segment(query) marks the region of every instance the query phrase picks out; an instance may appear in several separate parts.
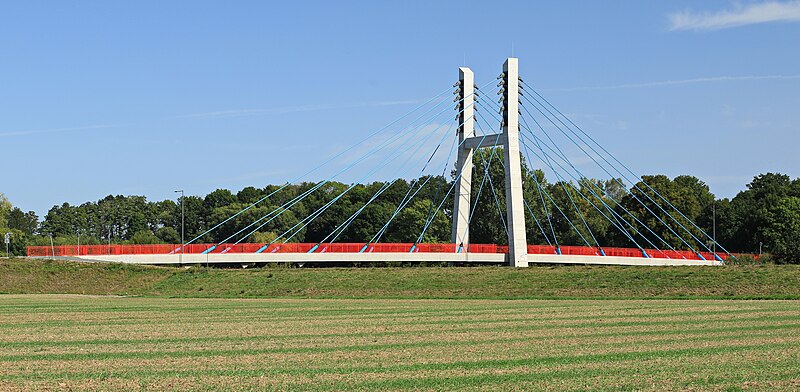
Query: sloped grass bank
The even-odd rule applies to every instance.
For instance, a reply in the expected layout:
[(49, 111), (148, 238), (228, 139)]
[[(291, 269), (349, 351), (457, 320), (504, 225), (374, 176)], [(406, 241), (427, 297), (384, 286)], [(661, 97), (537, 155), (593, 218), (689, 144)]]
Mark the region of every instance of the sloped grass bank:
[(243, 270), (196, 267), (180, 268), (25, 259), (0, 260), (0, 293), (15, 294), (73, 294), (232, 298), (236, 297), (363, 298), (492, 298), (507, 299), (540, 298), (694, 298), (787, 299), (800, 299), (800, 266), (786, 265), (705, 267), (631, 267), (585, 266), (535, 267), (524, 269), (501, 267), (484, 267), (352, 268), (301, 269), (276, 267)]

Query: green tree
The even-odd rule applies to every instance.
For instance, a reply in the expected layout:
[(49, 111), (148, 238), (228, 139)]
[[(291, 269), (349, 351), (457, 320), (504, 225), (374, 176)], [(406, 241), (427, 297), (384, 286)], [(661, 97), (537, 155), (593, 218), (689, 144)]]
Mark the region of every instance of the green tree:
[(154, 234), (150, 230), (141, 230), (133, 234), (130, 240), (131, 244), (157, 244), (163, 242)]
[(175, 228), (166, 226), (158, 229), (158, 230), (155, 234), (159, 241), (170, 244), (181, 244), (181, 237), (179, 232)]
[(7, 222), (8, 216), (11, 211), (13, 207), (12, 205), (3, 193), (0, 193), (0, 227), (7, 227)]
[(789, 176), (777, 173), (767, 173), (756, 176), (751, 183), (747, 185), (747, 190), (740, 192), (731, 200), (730, 211), (726, 211), (718, 222), (718, 226), (723, 228), (724, 241), (732, 245), (730, 250), (741, 252), (758, 252), (761, 242), (765, 251), (773, 251), (773, 246), (766, 232), (770, 225), (779, 203), (784, 198), (789, 196), (800, 197), (800, 180), (791, 181)]
[(25, 213), (15, 206), (8, 215), (7, 224), (8, 228), (19, 230), (29, 236), (31, 236), (35, 234), (39, 224), (37, 215), (32, 211)]
[[(626, 219), (628, 227), (635, 227), (637, 231), (635, 237), (642, 241), (641, 245), (646, 247), (650, 243), (662, 249), (674, 248), (679, 249), (705, 250), (706, 236), (692, 224), (713, 204), (714, 198), (706, 184), (694, 177), (688, 176), (679, 176), (672, 180), (662, 174), (655, 176), (643, 176), (641, 181), (635, 185), (627, 196), (623, 197), (617, 212)], [(660, 198), (662, 197), (669, 201), (680, 213), (676, 211)], [(636, 218), (628, 216), (625, 210), (630, 211)], [(700, 239), (703, 243), (699, 243), (694, 238)]]
[(764, 232), (765, 237), (771, 245), (772, 250), (780, 261), (791, 263), (800, 263), (800, 197), (791, 196), (782, 198), (778, 203), (771, 216), (770, 223)]
[[(17, 229), (11, 229), (3, 228), (0, 233), (0, 237), (4, 236), (6, 233), (10, 233), (9, 256), (26, 256), (26, 247), (29, 240), (29, 236)], [(5, 247), (4, 243), (0, 243), (0, 252), (5, 257)]]
[(277, 239), (277, 234), (273, 232), (256, 232), (251, 235), (250, 240), (252, 243), (263, 244), (267, 244), (271, 243)]

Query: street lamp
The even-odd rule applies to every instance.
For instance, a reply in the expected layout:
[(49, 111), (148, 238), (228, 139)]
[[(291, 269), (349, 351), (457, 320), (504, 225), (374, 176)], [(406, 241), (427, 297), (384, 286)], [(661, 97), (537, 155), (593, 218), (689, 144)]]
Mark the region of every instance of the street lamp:
[(717, 245), (716, 238), (716, 201), (715, 199), (712, 203), (712, 213), (713, 241), (713, 254), (716, 259), (716, 243)]
[(182, 258), (184, 251), (185, 247), (184, 226), (184, 190), (176, 190), (173, 192), (181, 194), (180, 198), (181, 212), (181, 251), (179, 255), (179, 265), (182, 265)]

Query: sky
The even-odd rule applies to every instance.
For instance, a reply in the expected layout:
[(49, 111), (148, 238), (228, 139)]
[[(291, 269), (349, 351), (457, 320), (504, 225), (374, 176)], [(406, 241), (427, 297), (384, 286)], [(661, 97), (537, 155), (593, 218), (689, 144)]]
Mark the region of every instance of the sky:
[(176, 188), (201, 196), (217, 188), (237, 189), (287, 182), (449, 87), (457, 80), (460, 65), (474, 69), (479, 84), (493, 81), (507, 56), (519, 57), (521, 76), (626, 164), (640, 174), (693, 175), (706, 182), (718, 197), (733, 197), (758, 173), (777, 172), (800, 177), (800, 1), (612, 1), (495, 2), (445, 1), (290, 1), (142, 1), (130, 2), (78, 1), (8, 1), (0, 3), (0, 161), (3, 171), (0, 189), (15, 206), (44, 215), (54, 204), (92, 202), (110, 194), (143, 195), (152, 201), (175, 197)]

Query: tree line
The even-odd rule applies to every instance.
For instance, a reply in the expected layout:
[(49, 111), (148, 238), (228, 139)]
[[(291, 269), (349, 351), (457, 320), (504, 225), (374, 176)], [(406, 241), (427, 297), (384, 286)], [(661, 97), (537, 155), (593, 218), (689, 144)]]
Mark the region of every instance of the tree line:
[[(12, 233), (11, 252), (23, 256), (27, 245), (99, 244), (104, 243), (125, 244), (180, 243), (181, 206), (183, 202), (185, 239), (201, 243), (240, 242), (268, 243), (274, 241), (305, 242), (335, 241), (340, 242), (450, 242), (454, 173), (449, 176), (426, 176), (410, 180), (397, 179), (360, 184), (347, 184), (339, 182), (268, 185), (262, 188), (247, 187), (236, 192), (220, 188), (204, 196), (186, 196), (181, 200), (148, 201), (144, 196), (108, 196), (97, 201), (74, 205), (67, 203), (53, 206), (41, 220), (33, 211), (23, 212), (0, 194), (0, 230)], [(712, 240), (705, 235), (715, 233), (717, 242), (731, 252), (750, 253), (772, 253), (782, 261), (800, 261), (800, 180), (776, 172), (758, 175), (732, 199), (716, 199), (704, 182), (694, 176), (679, 176), (671, 179), (663, 175), (644, 176), (640, 182), (628, 189), (620, 179), (584, 179), (546, 178), (542, 171), (530, 169), (523, 160), (523, 191), (525, 198), (527, 236), (530, 244), (590, 245), (671, 249), (712, 249)], [(470, 228), (471, 243), (506, 244), (504, 170), (497, 151), (482, 150), (475, 153)], [(254, 206), (208, 233), (209, 229), (256, 202)], [(662, 196), (682, 213), (677, 213), (662, 200)]]

